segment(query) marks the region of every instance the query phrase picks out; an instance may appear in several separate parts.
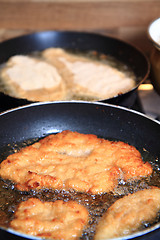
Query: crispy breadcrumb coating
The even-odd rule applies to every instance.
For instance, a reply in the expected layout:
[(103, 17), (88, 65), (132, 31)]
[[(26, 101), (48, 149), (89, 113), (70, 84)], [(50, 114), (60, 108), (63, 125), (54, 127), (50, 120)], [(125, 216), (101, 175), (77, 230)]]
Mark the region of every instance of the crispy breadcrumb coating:
[(9, 156), (0, 164), (0, 175), (2, 178), (11, 180), (15, 182), (17, 189), (24, 191), (32, 189), (52, 188), (53, 189), (65, 189), (63, 190), (74, 189), (75, 191), (86, 192), (96, 194), (113, 191), (115, 187), (117, 187), (119, 179), (127, 180), (130, 179), (139, 179), (151, 175), (152, 171), (152, 167), (148, 162), (144, 163), (140, 153), (136, 148), (126, 143), (119, 141), (110, 141), (100, 138), (92, 134), (84, 134), (67, 130), (57, 134), (48, 136), (36, 143), (22, 149), (20, 151)]
[(130, 234), (137, 230), (145, 221), (150, 222), (155, 219), (157, 214), (160, 209), (160, 189), (156, 188), (151, 188), (153, 189), (148, 189), (142, 190), (124, 197), (116, 201), (107, 211), (102, 217), (99, 222), (96, 231), (95, 238), (93, 239), (97, 240), (110, 239)]
[(31, 235), (49, 239), (68, 240), (77, 239), (81, 236), (84, 226), (88, 221), (88, 213), (87, 209), (83, 206), (74, 201), (65, 202), (61, 200), (58, 200), (54, 202), (42, 202), (36, 198), (31, 198), (24, 202), (21, 202), (15, 214), (15, 218), (11, 221), (10, 226), (17, 231)]

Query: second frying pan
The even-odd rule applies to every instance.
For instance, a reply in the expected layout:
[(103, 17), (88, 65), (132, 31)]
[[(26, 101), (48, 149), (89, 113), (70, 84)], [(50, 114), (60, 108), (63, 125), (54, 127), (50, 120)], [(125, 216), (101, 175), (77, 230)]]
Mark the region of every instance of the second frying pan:
[[(0, 43), (0, 64), (6, 62), (11, 56), (19, 54), (27, 54), (31, 52), (37, 51), (41, 51), (47, 48), (52, 47), (58, 47), (66, 49), (70, 49), (84, 51), (94, 50), (114, 57), (128, 66), (132, 69), (136, 76), (136, 84), (135, 88), (130, 91), (126, 93), (106, 100), (107, 99), (101, 100), (104, 102), (115, 104), (131, 108), (134, 103), (137, 96), (136, 94), (136, 90), (141, 83), (146, 79), (149, 73), (150, 68), (148, 60), (144, 54), (141, 51), (129, 44), (120, 40), (110, 37), (98, 34), (82, 32), (70, 31), (45, 31), (43, 32), (38, 32), (26, 35), (8, 40)], [(3, 110), (11, 108), (30, 103), (25, 99), (17, 99), (4, 94), (2, 91), (0, 94), (0, 100), (2, 107), (5, 109)]]

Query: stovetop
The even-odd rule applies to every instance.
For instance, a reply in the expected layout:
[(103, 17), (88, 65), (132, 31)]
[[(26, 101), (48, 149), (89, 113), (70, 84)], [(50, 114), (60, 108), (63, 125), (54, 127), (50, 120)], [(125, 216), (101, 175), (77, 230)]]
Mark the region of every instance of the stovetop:
[(147, 83), (145, 84), (141, 84), (139, 88), (138, 89), (138, 100), (136, 101), (139, 101), (137, 106), (139, 106), (139, 109), (136, 110), (139, 110), (148, 116), (152, 118), (160, 121), (160, 96), (154, 89), (152, 85), (153, 84)]

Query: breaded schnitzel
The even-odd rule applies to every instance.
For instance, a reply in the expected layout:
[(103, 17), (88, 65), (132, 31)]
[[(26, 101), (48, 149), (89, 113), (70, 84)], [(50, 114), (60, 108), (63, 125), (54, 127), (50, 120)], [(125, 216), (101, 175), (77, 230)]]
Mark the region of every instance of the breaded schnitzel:
[[(57, 67), (67, 81), (70, 86), (71, 97), (74, 96), (78, 97), (78, 99), (83, 97), (96, 100), (99, 99), (105, 99), (110, 98), (129, 91), (135, 87), (135, 78), (129, 76), (124, 72), (117, 69), (117, 68), (105, 63), (102, 61), (93, 59), (93, 58), (86, 57), (71, 53), (61, 48), (51, 48), (53, 47), (45, 49), (46, 50), (42, 51), (42, 55), (46, 61)], [(69, 80), (67, 77), (68, 74)]]
[(28, 56), (21, 55), (17, 55), (11, 57), (7, 62), (4, 68), (1, 69), (0, 74), (0, 78), (3, 85), (3, 88), (6, 93), (14, 97), (25, 98), (31, 101), (49, 101), (65, 99), (67, 94), (66, 90), (66, 86), (62, 78), (57, 69), (52, 65), (46, 62), (36, 58)]
[(118, 179), (122, 179), (126, 180), (131, 179), (138, 179), (142, 177), (149, 176), (152, 172), (152, 166), (148, 163), (143, 163), (140, 152), (134, 147), (119, 141), (118, 142), (110, 141), (100, 138), (92, 134), (83, 134), (66, 130), (57, 134), (48, 136), (36, 143), (22, 149), (20, 151), (9, 156), (0, 164), (0, 175), (2, 178), (11, 180), (15, 182), (17, 189), (24, 191), (32, 189), (50, 188), (55, 189), (62, 189), (66, 190), (71, 189), (82, 192), (87, 192), (96, 194), (113, 191), (118, 183)]
[(93, 239), (98, 240), (109, 239), (119, 237), (130, 234), (137, 230), (145, 221), (150, 222), (155, 219), (157, 214), (160, 209), (160, 189), (156, 188), (148, 189), (142, 190), (124, 197), (116, 201), (107, 211), (102, 217), (99, 222), (96, 231), (95, 238)]
[(51, 239), (68, 240), (77, 239), (81, 236), (84, 226), (88, 221), (88, 213), (87, 209), (83, 206), (74, 201), (64, 202), (62, 200), (58, 200), (54, 202), (42, 202), (36, 198), (31, 198), (24, 202), (21, 202), (15, 214), (15, 219), (11, 220), (10, 226), (16, 230), (30, 235), (37, 236), (44, 238)]

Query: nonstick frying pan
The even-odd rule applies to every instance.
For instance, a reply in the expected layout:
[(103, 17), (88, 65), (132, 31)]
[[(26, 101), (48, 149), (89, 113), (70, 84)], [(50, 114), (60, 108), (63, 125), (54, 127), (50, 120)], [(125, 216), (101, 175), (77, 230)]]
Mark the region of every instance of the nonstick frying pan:
[[(150, 69), (150, 65), (147, 58), (141, 51), (129, 44), (120, 40), (111, 37), (98, 34), (82, 32), (70, 31), (45, 31), (43, 32), (38, 32), (26, 35), (8, 40), (0, 43), (0, 64), (6, 62), (11, 56), (19, 54), (27, 54), (31, 52), (37, 51), (41, 51), (47, 48), (52, 47), (60, 47), (66, 49), (73, 49), (83, 51), (94, 50), (114, 57), (125, 64), (130, 67), (135, 74), (136, 78), (136, 84), (135, 88), (128, 92), (124, 94), (111, 98), (107, 100), (101, 100), (104, 102), (121, 105), (130, 108), (134, 103), (137, 96), (136, 94), (136, 90), (141, 83), (147, 78)], [(1, 91), (0, 96), (0, 100), (3, 105), (4, 109), (8, 109), (14, 107), (15, 107), (30, 103), (25, 99), (17, 99), (4, 94)]]
[[(20, 143), (35, 138), (42, 138), (49, 134), (60, 132), (63, 130), (69, 130), (76, 131), (87, 134), (91, 133), (104, 138), (117, 139), (129, 143), (139, 149), (145, 149), (152, 155), (155, 160), (160, 159), (160, 147), (159, 143), (160, 135), (160, 124), (157, 120), (152, 120), (144, 115), (135, 111), (109, 104), (78, 101), (73, 101), (69, 102), (55, 102), (35, 103), (10, 110), (0, 114), (0, 152), (1, 156), (7, 156), (13, 143), (19, 144)], [(120, 238), (123, 239), (128, 239), (132, 238), (142, 240), (156, 240), (160, 238), (160, 223), (153, 227), (149, 228), (142, 232), (138, 232), (138, 233), (126, 238)], [(15, 233), (13, 234), (1, 228), (0, 235), (1, 240), (6, 239), (14, 239), (19, 240), (23, 239), (22, 235)], [(159, 160), (156, 164), (160, 165)]]

